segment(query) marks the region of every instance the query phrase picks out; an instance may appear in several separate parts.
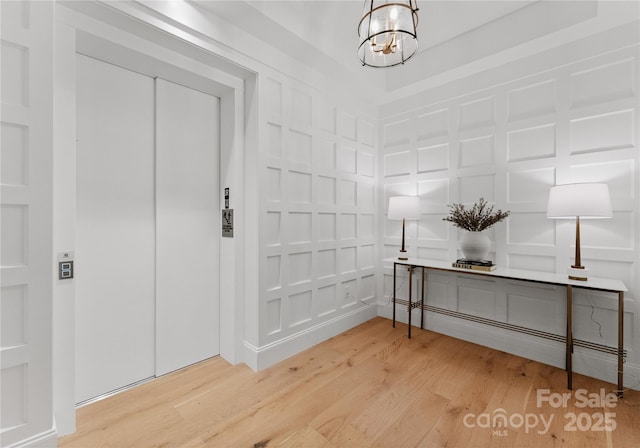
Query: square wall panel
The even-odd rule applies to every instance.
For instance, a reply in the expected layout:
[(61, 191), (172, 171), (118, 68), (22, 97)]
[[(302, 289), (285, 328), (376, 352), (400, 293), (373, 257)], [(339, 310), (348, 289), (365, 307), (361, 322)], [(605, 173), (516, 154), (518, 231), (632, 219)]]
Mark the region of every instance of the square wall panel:
[(281, 255), (277, 255), (273, 256), (267, 256), (267, 274), (266, 287), (268, 291), (269, 291), (281, 288)]
[(360, 239), (370, 239), (374, 237), (374, 222), (375, 222), (373, 214), (360, 214), (358, 220), (358, 225), (357, 234)]
[(336, 241), (336, 230), (337, 226), (336, 221), (336, 213), (319, 213), (317, 217), (317, 233), (319, 242), (328, 241)]
[(300, 253), (295, 253), (289, 254), (289, 285), (295, 285), (311, 281), (312, 275), (312, 257), (311, 252), (302, 252)]
[(27, 329), (27, 317), (28, 285), (16, 285), (14, 286), (2, 286), (0, 295), (0, 320), (1, 324), (0, 331), (0, 341), (3, 348), (22, 345), (26, 343)]
[(312, 291), (306, 291), (289, 296), (289, 327), (294, 327), (304, 323), (310, 321), (312, 317), (311, 311), (312, 303)]
[(554, 80), (549, 80), (544, 82), (530, 85), (509, 91), (507, 103), (508, 111), (508, 120), (511, 121), (521, 119), (534, 117), (555, 112), (556, 97)]
[(265, 82), (265, 101), (261, 104), (264, 104), (266, 116), (268, 120), (274, 123), (281, 123), (282, 119), (282, 87), (281, 83), (268, 77)]
[(627, 98), (633, 98), (638, 75), (636, 72), (633, 58), (624, 60), (578, 72), (572, 74), (570, 83), (571, 89), (571, 103), (575, 107), (601, 103)]
[(303, 203), (311, 203), (312, 199), (312, 193), (311, 182), (312, 178), (311, 174), (294, 171), (289, 171), (288, 176), (289, 181), (288, 184), (288, 194), (290, 202)]
[(479, 99), (459, 105), (459, 129), (462, 130), (481, 127), (490, 126), (495, 123), (495, 100), (493, 96)]
[(630, 109), (599, 115), (590, 116), (572, 120), (570, 122), (570, 154), (577, 154), (608, 150), (631, 148), (635, 147), (634, 131), (637, 119), (634, 110)]
[(449, 127), (449, 120), (448, 109), (444, 109), (432, 112), (431, 112), (417, 116), (417, 124), (416, 122), (417, 136), (418, 140), (444, 136), (448, 135)]
[(507, 243), (532, 246), (547, 247), (554, 247), (556, 239), (555, 228), (555, 220), (548, 219), (545, 213), (524, 213), (512, 212), (506, 221), (507, 233)]
[(612, 219), (580, 219), (580, 226), (581, 247), (584, 248), (594, 247), (606, 249), (618, 249), (632, 251), (635, 249), (634, 244), (634, 212), (614, 212)]
[(318, 176), (317, 179), (317, 187), (316, 191), (318, 204), (327, 205), (336, 205), (336, 179), (332, 177)]
[(348, 281), (342, 282), (342, 290), (343, 294), (342, 301), (342, 306), (343, 308), (357, 304), (357, 297), (358, 293), (357, 288), (357, 280), (350, 280)]
[(448, 241), (450, 228), (453, 226), (450, 223), (443, 221), (444, 215), (433, 215), (427, 214), (422, 216), (421, 220), (418, 223), (418, 238), (422, 240), (444, 241)]
[(548, 124), (546, 125), (516, 130), (511, 131), (507, 133), (507, 160), (511, 162), (515, 161), (530, 160), (554, 157), (556, 154), (556, 131), (555, 124)]
[(374, 267), (374, 245), (364, 245), (359, 248), (358, 260), (360, 269), (368, 269)]
[(417, 153), (417, 173), (423, 173), (447, 170), (449, 167), (449, 144), (441, 144), (418, 148)]
[(2, 185), (25, 186), (28, 182), (28, 173), (27, 164), (29, 147), (28, 146), (28, 128), (25, 126), (11, 124), (2, 122), (0, 132), (0, 168), (1, 169), (0, 182)]
[(28, 206), (24, 205), (16, 205), (2, 204), (0, 207), (0, 227), (2, 244), (0, 247), (0, 265), (4, 267), (15, 266), (24, 266), (28, 264), (27, 249), (28, 221)]
[(536, 297), (530, 297), (518, 294), (507, 294), (507, 322), (516, 325), (522, 326), (552, 333), (557, 331), (555, 324), (558, 311), (558, 305), (556, 301), (544, 299)]
[[(492, 319), (496, 319), (496, 294), (490, 283), (478, 280), (474, 280), (471, 282), (463, 282), (459, 281), (457, 289), (458, 293), (458, 311), (463, 313)], [(480, 285), (483, 283), (488, 283), (485, 285)], [(478, 286), (472, 284), (475, 282)]]
[(329, 249), (327, 250), (318, 250), (318, 266), (317, 270), (318, 278), (323, 279), (337, 276), (337, 256), (336, 249)]
[(374, 155), (366, 151), (359, 150), (357, 157), (357, 170), (358, 174), (369, 177), (375, 177), (375, 162)]
[(357, 247), (347, 247), (340, 250), (340, 259), (341, 273), (345, 274), (357, 271)]
[(375, 208), (374, 193), (375, 195), (375, 185), (373, 182), (359, 181), (357, 186), (358, 190), (357, 203), (360, 207), (367, 209), (371, 209)]
[(282, 197), (281, 188), (281, 170), (277, 168), (267, 168), (266, 177), (266, 190), (267, 200), (271, 202), (280, 202)]
[(290, 130), (289, 133), (288, 150), (287, 148), (288, 157), (291, 162), (303, 164), (307, 165), (311, 165), (312, 161), (312, 139), (310, 135), (298, 131)]
[(375, 143), (375, 128), (374, 124), (364, 120), (360, 119), (358, 122), (358, 134), (359, 142), (372, 148), (374, 147)]
[(0, 372), (0, 388), (2, 392), (0, 419), (0, 428), (6, 429), (26, 424), (28, 397), (27, 393), (28, 375), (28, 367), (26, 363), (8, 368), (3, 368)]
[(313, 98), (312, 102), (313, 108), (313, 112), (312, 116), (315, 127), (331, 134), (335, 134), (336, 130), (336, 108), (325, 100), (325, 98), (320, 96)]
[(268, 335), (272, 335), (281, 331), (281, 299), (280, 298), (272, 300), (266, 302), (266, 330)]
[(459, 141), (459, 166), (460, 168), (492, 164), (494, 163), (495, 144), (494, 135), (490, 135), (471, 139), (463, 140)]
[(356, 214), (341, 214), (341, 240), (351, 240), (356, 239), (357, 233)]
[(632, 201), (638, 194), (635, 185), (635, 176), (636, 162), (631, 158), (626, 160), (617, 160), (613, 161), (583, 164), (570, 166), (570, 174), (571, 182), (603, 182), (608, 184), (610, 195), (614, 204), (618, 201)]
[(356, 198), (357, 192), (356, 190), (357, 186), (357, 182), (350, 180), (341, 180), (340, 197), (340, 205), (345, 206), (355, 207), (357, 204)]
[(362, 277), (360, 281), (359, 296), (360, 300), (366, 300), (371, 299), (375, 297), (375, 277), (372, 275)]
[(529, 202), (545, 204), (545, 208), (548, 199), (550, 188), (554, 186), (556, 177), (555, 168), (544, 168), (540, 169), (536, 169), (515, 171), (507, 172), (507, 203), (524, 203)]
[(2, 40), (0, 43), (0, 54), (2, 54), (2, 70), (0, 80), (0, 89), (2, 92), (2, 103), (23, 107), (28, 107), (29, 103), (28, 81), (30, 78), (29, 53), (29, 49), (23, 46), (12, 43)]
[(281, 244), (281, 212), (276, 212), (271, 211), (267, 212), (266, 225), (266, 242), (268, 246), (276, 246)]
[(477, 175), (479, 176), (459, 177), (459, 190), (460, 202), (467, 204), (471, 204), (477, 202), (481, 197), (490, 202), (495, 202), (495, 175)]
[(315, 167), (323, 169), (332, 170), (336, 170), (336, 143), (321, 137), (312, 138), (313, 154), (313, 163)]
[(347, 138), (353, 141), (357, 141), (357, 122), (356, 117), (341, 110), (338, 115), (338, 125), (339, 135), (343, 137)]
[(312, 100), (310, 96), (296, 89), (293, 89), (291, 99), (292, 99), (291, 108), (291, 121), (294, 128), (301, 129), (308, 129), (311, 125)]
[(281, 158), (282, 150), (282, 126), (275, 124), (269, 123), (267, 124), (268, 130), (268, 156), (272, 158)]
[(318, 317), (325, 316), (332, 313), (336, 311), (337, 288), (335, 284), (319, 288), (318, 287), (317, 296), (317, 305)]
[(400, 144), (406, 144), (409, 140), (409, 136), (412, 136), (415, 132), (411, 124), (411, 120), (404, 119), (391, 123), (384, 124), (383, 129), (383, 143), (384, 147), (392, 146)]
[(411, 152), (407, 151), (385, 154), (383, 159), (384, 167), (384, 177), (390, 177), (410, 174), (411, 169), (410, 158), (410, 153)]
[(357, 169), (357, 152), (355, 148), (347, 146), (341, 146), (340, 151), (340, 169), (345, 172), (350, 173), (356, 173)]
[(289, 219), (288, 226), (288, 239), (290, 244), (309, 243), (312, 241), (312, 217), (311, 213), (295, 212), (290, 212), (288, 215)]
[(421, 181), (418, 182), (418, 196), (420, 196), (420, 205), (422, 213), (429, 213), (443, 208), (446, 204), (450, 202), (449, 197), (449, 181), (447, 177), (442, 179), (437, 179)]

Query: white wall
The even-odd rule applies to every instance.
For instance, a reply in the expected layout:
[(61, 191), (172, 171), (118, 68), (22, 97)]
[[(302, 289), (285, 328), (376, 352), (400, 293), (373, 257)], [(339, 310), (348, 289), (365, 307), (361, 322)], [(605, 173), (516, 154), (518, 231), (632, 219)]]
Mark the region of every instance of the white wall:
[(260, 189), (256, 192), (260, 198), (259, 327), (257, 342), (248, 341), (246, 345), (256, 358), (255, 368), (262, 368), (373, 317), (375, 313), (377, 248), (376, 221), (377, 178), (375, 120), (371, 113), (350, 98), (337, 99), (302, 82), (274, 72), (267, 72), (260, 80)]
[[(440, 86), (385, 106), (380, 128), (383, 188), (380, 206), (385, 208), (389, 197), (398, 194), (417, 194), (421, 197), (422, 221), (408, 227), (411, 256), (451, 261), (459, 257), (459, 232), (450, 224), (441, 220), (448, 212), (446, 204), (461, 202), (469, 204), (483, 197), (499, 208), (512, 211), (508, 219), (491, 229), (491, 258), (500, 266), (541, 271), (565, 273), (573, 258), (574, 223), (546, 219), (546, 205), (549, 188), (555, 184), (592, 181), (609, 183), (614, 209), (613, 219), (582, 222), (582, 259), (593, 277), (619, 278), (629, 287), (625, 303), (625, 347), (629, 352), (624, 385), (639, 388), (640, 347), (638, 342), (640, 290), (640, 208), (639, 93), (639, 40), (637, 22), (624, 26)], [(564, 335), (564, 290), (510, 281), (483, 281), (463, 275), (430, 273), (428, 277), (428, 302), (435, 305)], [(563, 367), (563, 346), (436, 315), (427, 324), (441, 332)], [(617, 296), (576, 290), (573, 335), (577, 338), (617, 347)], [(575, 349), (575, 371), (615, 382), (615, 358), (597, 352)], [(381, 218), (384, 256), (394, 256), (399, 247), (400, 223)], [(391, 294), (392, 269), (388, 266), (384, 270), (384, 298)], [(382, 299), (380, 313), (389, 317), (392, 309)], [(406, 321), (406, 312), (398, 313)]]
[(20, 443), (33, 446), (55, 444), (52, 398), (52, 274), (52, 212), (53, 94), (53, 62), (52, 42), (54, 17), (51, 3), (26, 2), (1, 2), (1, 87), (2, 93), (1, 152), (1, 195), (0, 224), (1, 232), (0, 277), (1, 281), (0, 302), (0, 386), (2, 397), (0, 412), (0, 435), (3, 447)]

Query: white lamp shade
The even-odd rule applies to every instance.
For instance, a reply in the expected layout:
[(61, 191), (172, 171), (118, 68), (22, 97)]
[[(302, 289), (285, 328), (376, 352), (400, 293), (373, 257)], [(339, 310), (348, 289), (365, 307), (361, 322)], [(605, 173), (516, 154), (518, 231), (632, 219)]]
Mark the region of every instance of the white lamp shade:
[(612, 218), (612, 207), (609, 192), (608, 185), (603, 183), (575, 183), (573, 184), (558, 185), (551, 188), (549, 196), (547, 211), (547, 217), (554, 219), (566, 219), (578, 217), (590, 219), (601, 218)]
[(419, 197), (415, 196), (398, 196), (389, 198), (388, 219), (393, 220), (420, 220), (420, 208)]

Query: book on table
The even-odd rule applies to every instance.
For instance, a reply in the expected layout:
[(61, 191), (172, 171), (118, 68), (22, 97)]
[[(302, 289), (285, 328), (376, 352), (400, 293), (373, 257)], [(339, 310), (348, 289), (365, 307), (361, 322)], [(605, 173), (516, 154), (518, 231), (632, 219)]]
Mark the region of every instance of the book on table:
[(492, 271), (496, 269), (496, 267), (491, 260), (484, 260), (480, 261), (472, 260), (468, 260), (464, 258), (461, 258), (452, 263), (452, 267), (461, 269), (465, 269), (483, 271)]

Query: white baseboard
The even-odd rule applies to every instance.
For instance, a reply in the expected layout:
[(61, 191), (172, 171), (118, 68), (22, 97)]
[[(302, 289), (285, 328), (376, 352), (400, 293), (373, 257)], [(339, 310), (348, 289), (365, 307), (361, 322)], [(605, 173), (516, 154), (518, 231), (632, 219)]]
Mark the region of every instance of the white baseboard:
[(282, 339), (260, 347), (256, 347), (246, 342), (244, 344), (244, 361), (248, 366), (257, 371), (264, 369), (274, 364), (339, 334), (365, 322), (377, 316), (376, 306), (365, 306), (335, 318), (286, 337)]
[(1, 445), (5, 448), (53, 448), (57, 447), (57, 434), (54, 428), (51, 429), (28, 438), (14, 443), (7, 446)]
[[(560, 368), (565, 369), (565, 345), (557, 342), (544, 339), (503, 329), (433, 313), (425, 313), (425, 328), (429, 330), (480, 345)], [(617, 383), (617, 360), (615, 356), (576, 347), (573, 356), (573, 372), (615, 384)], [(640, 366), (627, 362), (624, 365), (624, 388), (640, 390)], [(380, 304), (378, 308), (378, 315), (392, 320), (392, 307)], [(408, 320), (406, 311), (396, 311), (396, 320), (406, 324)], [(419, 327), (419, 310), (412, 314), (412, 326)]]

